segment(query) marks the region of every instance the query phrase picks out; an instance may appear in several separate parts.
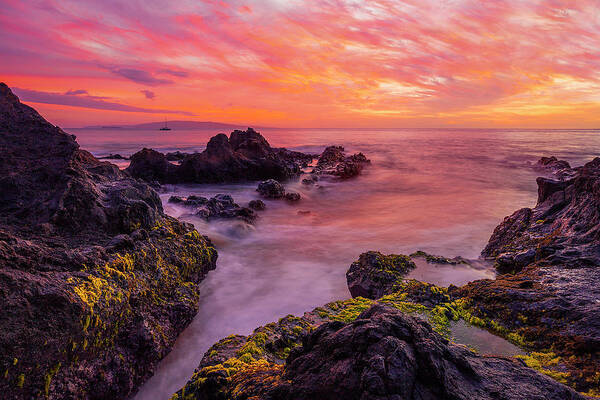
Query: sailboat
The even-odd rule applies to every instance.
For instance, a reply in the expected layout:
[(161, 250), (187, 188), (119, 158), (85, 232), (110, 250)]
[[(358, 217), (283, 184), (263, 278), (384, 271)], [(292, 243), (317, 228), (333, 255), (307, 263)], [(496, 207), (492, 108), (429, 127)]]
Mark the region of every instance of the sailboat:
[(172, 129), (167, 126), (167, 122), (165, 118), (165, 125), (158, 130), (163, 131), (169, 131)]

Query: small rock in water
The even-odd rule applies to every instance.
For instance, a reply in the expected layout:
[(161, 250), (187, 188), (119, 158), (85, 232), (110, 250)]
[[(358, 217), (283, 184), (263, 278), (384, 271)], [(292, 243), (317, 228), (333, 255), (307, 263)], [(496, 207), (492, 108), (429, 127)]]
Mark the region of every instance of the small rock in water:
[(251, 200), (248, 205), (248, 207), (254, 210), (261, 211), (265, 209), (266, 207), (265, 203), (261, 200)]
[(300, 200), (301, 199), (301, 195), (299, 193), (295, 192), (289, 192), (284, 195), (286, 200), (292, 202), (296, 202)]
[(307, 210), (300, 210), (296, 213), (299, 215), (306, 216), (311, 214), (311, 211)]
[(273, 179), (270, 179), (259, 183), (257, 190), (262, 197), (268, 198), (277, 199), (281, 198), (285, 196), (285, 190), (282, 184), (277, 181)]

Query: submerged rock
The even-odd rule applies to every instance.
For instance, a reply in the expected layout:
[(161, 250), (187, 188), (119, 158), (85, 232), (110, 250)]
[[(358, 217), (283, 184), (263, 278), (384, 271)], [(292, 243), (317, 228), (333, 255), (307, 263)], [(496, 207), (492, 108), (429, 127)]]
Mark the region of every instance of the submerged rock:
[(164, 215), (159, 195), (148, 185), (132, 178), (112, 164), (99, 161), (89, 153), (80, 149), (73, 136), (48, 123), (35, 110), (21, 103), (5, 84), (0, 84), (0, 250), (0, 386), (3, 398), (83, 398), (125, 398), (132, 395), (140, 384), (151, 375), (158, 361), (168, 353), (177, 336), (191, 321), (198, 308), (198, 284), (215, 265), (217, 254), (210, 241), (186, 224)]
[(346, 274), (347, 282), (350, 293), (353, 297), (363, 297), (371, 299), (376, 299), (381, 297), (385, 294), (391, 293), (406, 274), (416, 267), (413, 261), (408, 256), (402, 255), (384, 255), (378, 252), (372, 251), (361, 254), (358, 260), (352, 264)]
[[(206, 150), (200, 153), (186, 154), (180, 153), (175, 155), (171, 153), (167, 156), (149, 149), (144, 149), (132, 156), (130, 165), (126, 170), (134, 176), (147, 180), (156, 180), (162, 183), (212, 183), (270, 179), (287, 179), (300, 173), (302, 168), (312, 161), (313, 156), (280, 148), (272, 148), (263, 136), (249, 127), (246, 131), (234, 130), (229, 137), (223, 134), (219, 134), (211, 138), (207, 144)], [(181, 161), (179, 166), (169, 163), (168, 159)]]
[(251, 200), (248, 205), (248, 207), (254, 210), (260, 211), (265, 210), (266, 206), (264, 202), (261, 200)]
[(300, 200), (301, 200), (301, 196), (299, 193), (295, 192), (287, 192), (284, 197), (285, 199), (286, 200), (290, 202), (296, 202)]

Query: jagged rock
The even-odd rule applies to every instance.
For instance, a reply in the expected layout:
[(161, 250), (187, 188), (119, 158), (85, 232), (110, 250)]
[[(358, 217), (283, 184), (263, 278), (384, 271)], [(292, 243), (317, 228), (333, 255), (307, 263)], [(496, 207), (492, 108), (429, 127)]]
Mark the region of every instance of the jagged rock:
[(361, 314), (352, 323), (332, 322), (322, 325), (303, 339), (303, 345), (293, 350), (288, 358), (279, 383), (268, 389), (257, 385), (244, 387), (246, 395), (262, 395), (264, 399), (281, 400), (344, 399), (352, 400), (407, 399), (497, 399), (516, 400), (527, 399), (584, 400), (583, 396), (546, 376), (524, 366), (520, 361), (503, 358), (478, 356), (465, 347), (450, 343), (432, 330), (426, 322), (404, 314), (394, 308), (376, 305)]
[(134, 176), (147, 180), (156, 180), (162, 183), (207, 183), (230, 182), (249, 180), (278, 179), (286, 179), (301, 173), (301, 167), (305, 166), (312, 160), (313, 156), (284, 149), (272, 148), (261, 134), (249, 128), (245, 131), (234, 130), (229, 138), (223, 134), (219, 134), (211, 138), (207, 144), (206, 150), (200, 153), (188, 154), (182, 159), (180, 165), (174, 165), (168, 162), (167, 157), (159, 153), (145, 149), (132, 156), (130, 165), (127, 170)]
[[(287, 316), (257, 329), (249, 336), (232, 335), (218, 342), (207, 351), (193, 377), (171, 400), (231, 400), (254, 399), (270, 400), (313, 399), (461, 399), (584, 399), (571, 389), (525, 366), (520, 360), (478, 355), (461, 345), (454, 344), (434, 331), (431, 326), (420, 317), (410, 316), (396, 309), (406, 304), (406, 296), (400, 296), (395, 304), (391, 297), (385, 297), (386, 305), (361, 298), (330, 303), (305, 314), (301, 317)], [(423, 289), (432, 285), (421, 285)]]
[(417, 266), (413, 262), (408, 256), (402, 255), (384, 255), (378, 252), (370, 251), (361, 254), (358, 260), (352, 264), (346, 274), (349, 291), (353, 297), (363, 297), (371, 299), (376, 299), (381, 297), (386, 294), (391, 293), (404, 276)]
[(340, 179), (348, 179), (356, 176), (360, 174), (364, 168), (364, 166), (371, 162), (361, 152), (347, 157), (342, 146), (328, 146), (320, 156), (315, 167), (312, 172), (313, 174), (322, 175), (322, 174), (335, 176)]
[(257, 192), (262, 196), (266, 198), (277, 199), (285, 197), (285, 190), (282, 184), (277, 181), (273, 179), (269, 179), (260, 183), (257, 188)]
[(127, 398), (135, 392), (139, 384), (150, 376), (159, 360), (167, 354), (177, 336), (192, 320), (198, 305), (198, 285), (209, 270), (215, 267), (216, 251), (208, 239), (199, 235), (193, 228), (165, 215), (158, 195), (151, 187), (130, 177), (108, 162), (100, 162), (89, 153), (80, 149), (74, 137), (47, 122), (33, 109), (21, 103), (5, 84), (0, 84), (0, 371), (0, 389), (4, 398), (82, 398)]
[(260, 211), (265, 210), (266, 206), (264, 202), (261, 200), (251, 200), (248, 205), (249, 208), (255, 210)]
[(286, 200), (290, 202), (296, 202), (300, 200), (301, 200), (301, 196), (299, 193), (295, 192), (286, 192), (284, 196), (285, 200)]

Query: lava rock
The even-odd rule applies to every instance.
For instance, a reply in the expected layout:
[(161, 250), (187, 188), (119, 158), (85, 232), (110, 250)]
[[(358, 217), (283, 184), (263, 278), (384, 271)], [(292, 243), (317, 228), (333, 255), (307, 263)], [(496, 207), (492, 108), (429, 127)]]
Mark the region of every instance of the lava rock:
[(363, 168), (371, 162), (361, 152), (350, 156), (346, 156), (344, 148), (341, 146), (328, 146), (318, 159), (317, 164), (311, 173), (318, 175), (330, 175), (342, 179), (347, 179), (358, 176), (363, 170)]
[(285, 197), (285, 190), (282, 184), (277, 181), (273, 179), (269, 179), (260, 183), (257, 188), (257, 192), (262, 196), (266, 198), (275, 199), (279, 199)]
[(433, 331), (427, 323), (417, 318), (408, 316), (391, 307), (376, 305), (365, 311), (352, 323), (333, 322), (325, 323), (304, 338), (302, 346), (294, 349), (286, 361), (285, 369), (279, 384), (267, 391), (261, 398), (275, 400), (352, 399), (361, 400), (399, 399), (460, 399), (464, 400), (491, 399), (519, 400), (523, 399), (584, 400), (583, 396), (550, 378), (527, 367), (517, 360), (505, 358), (479, 356), (464, 346), (453, 344)]

